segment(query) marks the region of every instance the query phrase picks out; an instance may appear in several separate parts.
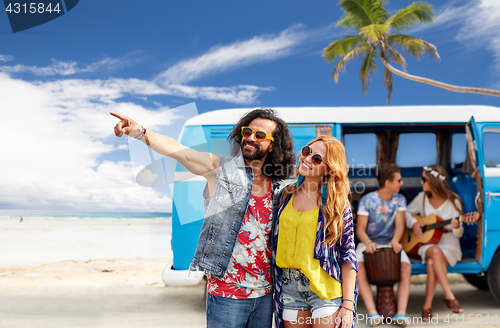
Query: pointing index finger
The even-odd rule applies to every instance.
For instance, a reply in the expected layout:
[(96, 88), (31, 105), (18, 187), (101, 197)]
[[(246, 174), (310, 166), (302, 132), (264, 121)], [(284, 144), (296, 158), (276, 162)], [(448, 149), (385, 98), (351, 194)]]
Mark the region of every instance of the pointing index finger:
[(125, 116), (117, 113), (111, 112), (110, 111), (110, 115), (114, 116), (121, 120), (125, 120), (128, 118)]

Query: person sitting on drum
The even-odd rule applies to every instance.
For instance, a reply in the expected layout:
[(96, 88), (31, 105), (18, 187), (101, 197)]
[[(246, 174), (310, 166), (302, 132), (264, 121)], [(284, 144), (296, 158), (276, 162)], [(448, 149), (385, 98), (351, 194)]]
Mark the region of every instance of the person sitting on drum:
[(383, 322), (383, 317), (377, 312), (371, 288), (368, 281), (363, 252), (373, 254), (379, 245), (387, 245), (392, 246), (395, 253), (401, 253), (401, 277), (398, 289), (397, 313), (392, 320), (405, 328), (410, 320), (406, 313), (406, 309), (410, 291), (411, 264), (407, 254), (403, 251), (400, 242), (405, 225), (406, 198), (398, 192), (403, 183), (399, 168), (394, 164), (386, 164), (379, 167), (377, 178), (380, 189), (367, 194), (362, 197), (358, 205), (356, 234), (360, 241), (356, 251), (359, 269), (357, 279), (359, 290), (369, 314), (370, 325), (374, 327)]
[[(445, 294), (445, 299), (447, 306), (455, 313), (462, 313), (464, 310), (456, 299), (450, 288), (447, 276), (447, 265), (453, 266), (461, 259), (462, 255), (459, 240), (464, 231), (461, 223), (457, 220), (453, 219), (450, 226), (444, 227), (444, 232), (441, 238), (437, 244), (432, 244), (422, 245), (418, 251), (418, 255), (422, 258), (422, 262), (427, 264), (426, 296), (422, 312), (422, 317), (423, 321), (428, 321), (432, 316), (432, 303), (438, 280)], [(423, 235), (420, 225), (412, 215), (417, 214), (423, 217), (434, 214), (445, 220), (457, 217), (462, 213), (462, 202), (460, 198), (456, 193), (452, 192), (447, 182), (446, 172), (444, 168), (439, 165), (428, 167), (424, 167), (421, 183), (423, 189), (408, 206), (406, 217), (406, 226), (413, 229), (415, 236), (419, 238)]]

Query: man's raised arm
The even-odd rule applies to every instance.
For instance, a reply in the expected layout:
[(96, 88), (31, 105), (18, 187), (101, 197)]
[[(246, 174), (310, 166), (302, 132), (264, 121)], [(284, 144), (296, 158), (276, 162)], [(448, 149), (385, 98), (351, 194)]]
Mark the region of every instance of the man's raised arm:
[(143, 127), (129, 117), (116, 113), (111, 112), (110, 114), (116, 117), (120, 120), (114, 128), (114, 132), (117, 137), (121, 137), (125, 134), (140, 140), (149, 146), (153, 150), (158, 153), (172, 158), (176, 160), (193, 174), (204, 176), (208, 180), (215, 177), (215, 168), (217, 168), (220, 160), (220, 157), (207, 152), (200, 152), (183, 145), (173, 138), (156, 133), (148, 129), (143, 129)]

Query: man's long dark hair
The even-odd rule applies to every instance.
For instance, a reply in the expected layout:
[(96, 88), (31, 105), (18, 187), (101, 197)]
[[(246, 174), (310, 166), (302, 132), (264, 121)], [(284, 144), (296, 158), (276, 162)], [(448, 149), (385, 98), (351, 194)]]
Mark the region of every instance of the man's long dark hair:
[(293, 174), (296, 159), (293, 150), (293, 140), (290, 134), (288, 126), (281, 118), (279, 118), (274, 110), (269, 108), (260, 108), (251, 111), (244, 115), (234, 127), (227, 140), (232, 141), (231, 151), (233, 156), (241, 151), (241, 143), (242, 139), (241, 130), (243, 126), (247, 126), (256, 118), (266, 119), (275, 122), (276, 128), (272, 135), (274, 139), (272, 152), (268, 154), (262, 169), (262, 172), (267, 176), (271, 176), (280, 179), (287, 179)]

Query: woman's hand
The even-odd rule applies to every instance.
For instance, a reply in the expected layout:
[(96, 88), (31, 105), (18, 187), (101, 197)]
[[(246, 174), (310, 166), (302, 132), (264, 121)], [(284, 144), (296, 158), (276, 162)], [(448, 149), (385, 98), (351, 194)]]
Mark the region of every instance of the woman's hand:
[(451, 222), (451, 224), (454, 229), (458, 229), (460, 226), (460, 222), (455, 218), (453, 218)]
[(413, 225), (413, 231), (418, 238), (422, 237), (423, 233), (421, 227), (424, 225), (422, 224), (421, 224), (417, 222), (414, 224)]
[(117, 137), (121, 137), (124, 134), (128, 135), (133, 138), (139, 136), (142, 130), (142, 126), (130, 118), (126, 116), (117, 113), (111, 112), (110, 114), (121, 120), (117, 123), (114, 128), (114, 132)]
[(353, 304), (348, 302), (344, 302), (334, 321), (335, 323), (335, 328), (348, 328), (352, 327), (353, 323), (353, 311), (345, 309), (353, 309)]

